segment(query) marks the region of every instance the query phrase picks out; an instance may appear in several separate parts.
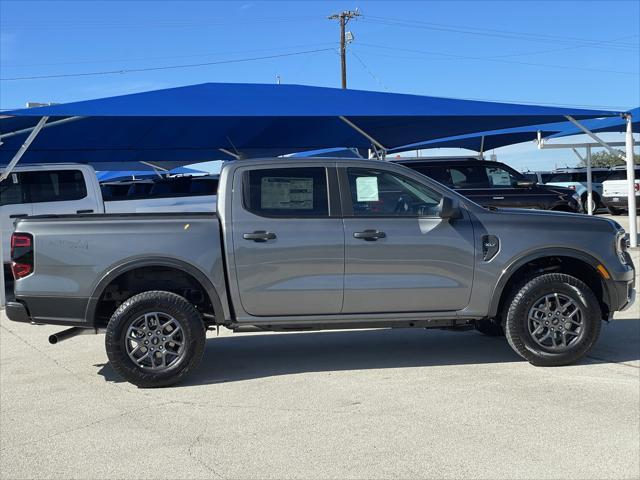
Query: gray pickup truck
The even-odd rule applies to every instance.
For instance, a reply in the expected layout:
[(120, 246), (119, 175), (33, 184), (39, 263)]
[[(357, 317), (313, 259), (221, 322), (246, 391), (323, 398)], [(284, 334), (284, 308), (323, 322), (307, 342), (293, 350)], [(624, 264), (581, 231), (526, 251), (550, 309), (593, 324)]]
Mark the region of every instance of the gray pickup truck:
[(602, 320), (610, 320), (614, 312), (628, 307), (634, 299), (634, 270), (622, 228), (614, 221), (567, 213), (525, 210), (485, 209), (438, 183), (406, 167), (376, 160), (311, 159), (240, 160), (222, 167), (216, 214), (117, 214), (30, 217), (18, 221), (12, 239), (12, 266), (15, 279), (15, 301), (7, 304), (7, 315), (13, 321), (73, 326), (49, 339), (54, 342), (81, 332), (106, 329), (106, 350), (113, 367), (127, 380), (141, 387), (168, 386), (182, 379), (201, 362), (207, 329), (224, 326), (238, 332), (394, 327), (476, 329), (489, 335), (504, 335), (514, 351), (533, 364), (543, 366), (566, 365), (582, 357), (598, 338)]

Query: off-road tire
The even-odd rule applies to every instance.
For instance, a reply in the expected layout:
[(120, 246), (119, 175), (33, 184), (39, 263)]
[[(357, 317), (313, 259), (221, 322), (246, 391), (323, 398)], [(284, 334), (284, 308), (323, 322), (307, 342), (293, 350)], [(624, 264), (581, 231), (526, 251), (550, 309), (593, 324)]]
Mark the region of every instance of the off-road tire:
[(488, 336), (492, 336), (496, 337), (501, 336), (505, 336), (505, 331), (502, 325), (489, 319), (485, 319), (476, 321), (474, 325), (476, 330)]
[[(106, 353), (113, 368), (127, 381), (141, 388), (153, 388), (173, 385), (181, 381), (195, 369), (201, 361), (204, 351), (206, 336), (204, 324), (198, 312), (193, 305), (184, 298), (176, 294), (164, 291), (148, 291), (136, 295), (125, 301), (113, 314), (107, 326), (105, 341)], [(184, 354), (180, 359), (163, 371), (157, 372), (146, 370), (137, 365), (128, 355), (125, 344), (125, 336), (129, 325), (142, 315), (151, 312), (163, 312), (178, 320), (184, 332), (185, 349)]]
[[(523, 358), (532, 364), (538, 366), (559, 366), (571, 364), (583, 357), (591, 348), (599, 337), (602, 320), (600, 305), (593, 292), (585, 283), (570, 275), (555, 273), (550, 273), (537, 276), (530, 280), (517, 291), (509, 303), (505, 324), (505, 335), (510, 346)], [(563, 352), (552, 352), (535, 342), (528, 328), (528, 313), (533, 304), (544, 295), (556, 293), (562, 294), (572, 299), (582, 310), (584, 334), (571, 344)]]

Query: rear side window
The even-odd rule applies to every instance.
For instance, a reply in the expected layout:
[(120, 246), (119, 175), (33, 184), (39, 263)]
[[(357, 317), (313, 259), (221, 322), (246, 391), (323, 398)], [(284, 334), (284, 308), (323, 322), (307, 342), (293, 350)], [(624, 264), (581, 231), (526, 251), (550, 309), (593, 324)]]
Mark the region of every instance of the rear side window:
[(572, 182), (572, 174), (570, 173), (565, 172), (563, 173), (558, 173), (552, 174), (550, 178), (549, 177), (548, 182), (553, 183), (565, 183)]
[[(608, 180), (626, 180), (627, 178), (626, 169), (621, 169), (619, 170), (614, 170), (607, 179)], [(637, 181), (640, 177), (640, 169), (635, 169), (635, 170), (634, 176)]]
[(82, 172), (78, 170), (55, 170), (53, 171), (35, 171), (22, 173), (22, 181), (32, 203), (80, 200), (88, 195)]
[(245, 173), (243, 179), (243, 200), (247, 210), (258, 215), (282, 217), (328, 217), (328, 200), (327, 177), (325, 168), (319, 167), (311, 168), (285, 168), (252, 170)]
[(26, 192), (21, 182), (21, 174), (17, 173), (13, 173), (0, 183), (0, 205), (4, 205), (28, 203), (28, 200), (26, 196)]
[(479, 166), (469, 165), (471, 166), (461, 166), (449, 167), (449, 171), (454, 188), (487, 188), (490, 186), (486, 168)]

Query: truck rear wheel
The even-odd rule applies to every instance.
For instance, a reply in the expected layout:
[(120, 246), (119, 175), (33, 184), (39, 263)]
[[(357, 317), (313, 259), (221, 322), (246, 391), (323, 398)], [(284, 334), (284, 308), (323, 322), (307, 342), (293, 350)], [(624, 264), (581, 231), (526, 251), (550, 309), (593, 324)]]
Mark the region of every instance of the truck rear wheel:
[(184, 379), (199, 363), (203, 354), (205, 343), (205, 328), (201, 318), (194, 306), (181, 296), (165, 291), (148, 291), (131, 297), (120, 306), (112, 316), (107, 326), (105, 344), (108, 358), (115, 370), (125, 379), (136, 386), (145, 388), (170, 386)]
[(586, 284), (574, 277), (564, 274), (551, 273), (537, 276), (524, 285), (513, 297), (508, 310), (505, 325), (505, 333), (510, 346), (522, 357), (535, 366), (557, 366), (570, 364), (578, 360), (586, 354), (596, 341), (600, 332), (602, 319), (600, 306), (594, 294)]

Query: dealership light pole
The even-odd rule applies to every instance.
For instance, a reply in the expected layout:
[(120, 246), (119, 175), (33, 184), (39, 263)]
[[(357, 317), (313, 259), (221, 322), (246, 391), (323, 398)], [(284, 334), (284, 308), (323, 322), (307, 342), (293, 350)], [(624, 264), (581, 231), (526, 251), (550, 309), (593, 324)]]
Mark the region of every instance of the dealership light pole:
[(328, 17), (328, 19), (339, 20), (340, 30), (340, 44), (341, 66), (341, 84), (343, 89), (347, 89), (346, 64), (346, 43), (353, 40), (353, 35), (349, 32), (345, 32), (345, 28), (350, 19), (360, 16), (362, 16), (357, 9), (354, 11), (343, 11), (338, 14), (334, 14)]

